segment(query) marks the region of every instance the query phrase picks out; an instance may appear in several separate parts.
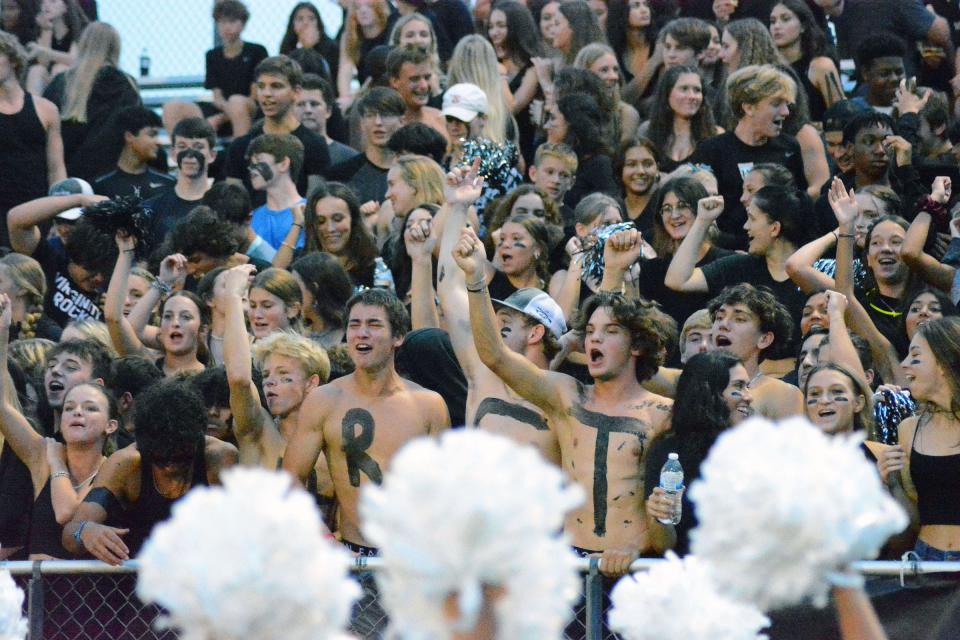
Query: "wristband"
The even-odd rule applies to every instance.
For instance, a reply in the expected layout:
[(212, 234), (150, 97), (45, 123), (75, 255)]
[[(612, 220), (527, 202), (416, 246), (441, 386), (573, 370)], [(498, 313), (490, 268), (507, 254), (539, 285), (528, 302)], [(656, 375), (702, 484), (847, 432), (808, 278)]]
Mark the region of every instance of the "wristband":
[(151, 282), (150, 286), (155, 289), (159, 291), (162, 296), (168, 296), (172, 291), (172, 286), (168, 284), (157, 278)]
[(291, 225), (291, 226), (295, 226), (301, 228), (299, 229), (303, 229), (303, 225), (300, 223), (293, 222)]
[(484, 291), (487, 287), (486, 282), (482, 282), (473, 288), (468, 285), (465, 289), (470, 293), (480, 293)]
[(853, 233), (837, 233), (837, 238), (855, 238), (855, 234)]
[(82, 532), (89, 521), (84, 520), (79, 523), (78, 529), (74, 532), (73, 536), (76, 541), (80, 545), (85, 548), (85, 546), (81, 538)]
[(294, 246), (289, 243), (285, 241), (283, 241), (282, 243), (281, 241), (281, 246), (289, 248), (291, 251), (295, 251), (295, 246)]
[(66, 471), (58, 471), (51, 474), (51, 480), (54, 479), (62, 477), (69, 477), (70, 474)]

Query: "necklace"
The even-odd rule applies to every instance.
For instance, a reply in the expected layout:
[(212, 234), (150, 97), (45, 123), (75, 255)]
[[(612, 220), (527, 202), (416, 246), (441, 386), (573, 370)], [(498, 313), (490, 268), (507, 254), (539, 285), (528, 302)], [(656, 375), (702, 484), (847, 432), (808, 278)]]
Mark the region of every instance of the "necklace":
[(890, 317), (900, 317), (902, 313), (895, 310), (887, 303), (878, 291), (875, 299), (882, 303), (885, 309), (878, 307), (872, 300), (869, 304), (870, 307), (877, 312)]
[(747, 384), (747, 388), (752, 388), (757, 381), (758, 381), (761, 376), (762, 378), (763, 373), (758, 371), (758, 373), (754, 376), (750, 380)]
[(84, 488), (91, 483), (98, 473), (103, 464), (106, 459), (105, 457), (101, 457), (101, 460), (97, 467), (94, 471), (89, 477), (78, 484), (73, 485), (74, 490), (79, 492), (80, 490)]
[(174, 481), (177, 485), (185, 485), (184, 491), (179, 491), (180, 487), (165, 491), (160, 488), (157, 483), (157, 470), (151, 467), (151, 475), (154, 487), (159, 496), (167, 500), (174, 500), (183, 496), (190, 487), (193, 477), (193, 467), (191, 466), (185, 478), (179, 478)]

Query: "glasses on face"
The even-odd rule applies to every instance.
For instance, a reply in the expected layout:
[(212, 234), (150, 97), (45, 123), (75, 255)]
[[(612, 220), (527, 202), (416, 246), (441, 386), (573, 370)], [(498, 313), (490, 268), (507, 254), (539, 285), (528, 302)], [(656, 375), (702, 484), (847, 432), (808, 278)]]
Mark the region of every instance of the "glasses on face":
[(688, 213), (692, 212), (692, 207), (686, 203), (680, 202), (676, 205), (663, 205), (660, 209), (660, 214), (663, 216), (671, 216), (675, 213)]

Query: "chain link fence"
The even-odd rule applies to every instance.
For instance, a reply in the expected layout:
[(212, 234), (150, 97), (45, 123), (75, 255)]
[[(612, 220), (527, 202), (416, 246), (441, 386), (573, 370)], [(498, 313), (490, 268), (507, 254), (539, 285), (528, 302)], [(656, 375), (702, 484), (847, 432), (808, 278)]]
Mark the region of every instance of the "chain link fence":
[[(120, 567), (112, 567), (96, 561), (0, 562), (0, 570), (7, 569), (27, 595), (24, 612), (30, 623), (29, 640), (176, 640), (177, 634), (159, 628), (154, 624), (162, 612), (158, 607), (141, 603), (135, 595), (137, 565), (135, 561)], [(895, 633), (902, 628), (908, 634), (916, 632), (919, 615), (929, 626), (956, 593), (956, 577), (945, 586), (916, 581), (921, 574), (931, 573), (960, 575), (960, 562), (859, 562), (855, 568), (866, 575), (881, 576), (879, 588), (868, 589), (891, 639), (918, 636)], [(605, 628), (607, 595), (612, 582), (599, 575), (596, 559), (583, 561), (584, 581), (583, 598), (571, 613), (571, 620), (564, 634), (565, 640), (615, 640), (619, 637)], [(377, 596), (374, 575), (380, 567), (379, 559), (364, 559), (354, 567), (354, 575), (363, 588), (363, 595), (354, 607), (350, 629), (358, 638), (378, 639), (383, 637), (388, 620)], [(778, 623), (776, 616), (770, 638), (832, 637), (833, 612), (829, 609), (817, 611), (808, 607)], [(810, 624), (815, 616), (825, 619), (815, 631), (804, 629), (798, 634), (799, 625)], [(640, 560), (631, 568), (643, 571), (663, 560)]]
[[(144, 51), (151, 60), (148, 79), (192, 76), (198, 77), (202, 86), (206, 51), (215, 46), (216, 31), (212, 16), (213, 0), (165, 0), (161, 2), (135, 2), (131, 0), (98, 0), (99, 19), (114, 26), (121, 35), (121, 68), (135, 77), (140, 77), (140, 58)], [(250, 17), (242, 36), (246, 41), (262, 44), (271, 55), (277, 55), (292, 9), (298, 4), (298, 0), (243, 0), (250, 12)], [(334, 38), (342, 25), (342, 10), (336, 0), (311, 0), (319, 11), (327, 34)]]

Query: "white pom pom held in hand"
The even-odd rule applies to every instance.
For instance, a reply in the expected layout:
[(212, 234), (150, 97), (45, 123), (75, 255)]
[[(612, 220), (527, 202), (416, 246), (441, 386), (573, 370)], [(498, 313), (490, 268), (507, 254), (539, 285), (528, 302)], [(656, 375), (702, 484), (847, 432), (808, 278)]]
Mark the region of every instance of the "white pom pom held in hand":
[(360, 587), (346, 575), (351, 559), (341, 547), (323, 538), (320, 518), (314, 500), (304, 490), (292, 489), (288, 475), (261, 469), (235, 468), (223, 473), (223, 487), (197, 487), (173, 507), (172, 519), (157, 526), (141, 552), (137, 594), (143, 601), (154, 602), (169, 611), (169, 623), (180, 631), (182, 640), (261, 640), (269, 637), (287, 640), (330, 640), (341, 637)]
[(24, 593), (15, 583), (9, 572), (0, 570), (0, 640), (24, 640), (28, 630), (27, 622), (22, 615), (22, 610), (24, 598)]
[[(383, 600), (391, 618), (391, 629), (403, 638), (448, 639), (452, 625), (459, 630), (474, 628), (485, 586), (503, 591), (495, 605), (497, 638), (559, 639), (580, 590), (575, 558), (565, 538), (560, 535), (564, 513), (584, 500), (581, 488), (566, 482), (561, 471), (545, 462), (532, 447), (523, 447), (507, 439), (476, 430), (445, 433), (440, 440), (423, 438), (406, 445), (393, 459), (382, 486), (368, 485), (361, 496), (360, 509), (365, 537), (379, 548), (385, 569), (377, 575)], [(451, 625), (443, 615), (443, 604), (454, 596), (461, 619)]]
[(671, 552), (667, 552), (667, 562), (655, 566), (647, 572), (626, 576), (617, 583), (611, 594), (612, 607), (608, 615), (609, 626), (626, 640), (651, 640), (672, 639), (695, 640), (764, 640), (768, 637), (758, 633), (771, 622), (755, 607), (721, 595), (705, 567), (693, 555), (680, 560)]
[(854, 561), (875, 558), (885, 541), (908, 524), (907, 516), (882, 485), (875, 467), (868, 462), (859, 445), (862, 436), (827, 436), (803, 418), (794, 418), (776, 424), (756, 417), (721, 435), (701, 468), (701, 478), (691, 486), (690, 495), (696, 506), (699, 525), (691, 534), (692, 552), (709, 565), (718, 585), (726, 594), (754, 603), (764, 611), (797, 603), (809, 597), (822, 606), (830, 589), (828, 574), (845, 568)]

